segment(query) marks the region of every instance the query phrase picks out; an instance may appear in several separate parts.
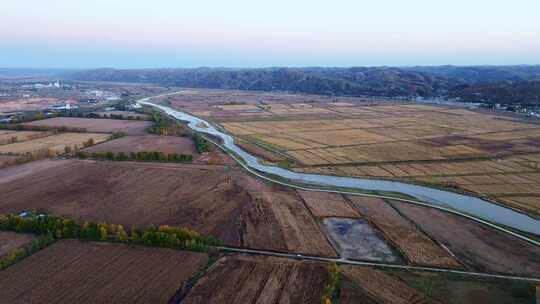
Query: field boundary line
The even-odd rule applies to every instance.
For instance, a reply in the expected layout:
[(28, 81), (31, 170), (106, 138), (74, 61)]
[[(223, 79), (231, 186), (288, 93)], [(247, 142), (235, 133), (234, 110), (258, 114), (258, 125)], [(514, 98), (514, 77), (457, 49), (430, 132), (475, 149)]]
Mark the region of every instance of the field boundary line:
[(312, 256), (301, 254), (283, 253), (263, 250), (247, 249), (223, 246), (216, 246), (212, 247), (221, 250), (248, 254), (272, 256), (285, 258), (289, 258), (303, 260), (310, 260), (326, 262), (336, 262), (342, 264), (361, 266), (368, 266), (417, 271), (424, 271), (455, 274), (488, 278), (492, 278), (516, 280), (531, 282), (540, 283), (540, 278), (534, 277), (519, 276), (499, 274), (495, 274), (476, 272), (449, 269), (432, 267), (416, 266), (392, 264), (385, 263), (350, 260), (338, 258), (331, 258)]

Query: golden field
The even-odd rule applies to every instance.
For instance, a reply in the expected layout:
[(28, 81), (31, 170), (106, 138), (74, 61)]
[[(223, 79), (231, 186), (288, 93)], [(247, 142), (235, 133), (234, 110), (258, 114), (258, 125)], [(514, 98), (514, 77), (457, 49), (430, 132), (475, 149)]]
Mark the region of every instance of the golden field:
[[(87, 142), (91, 137), (95, 144), (105, 141), (111, 136), (107, 134), (91, 133), (59, 133), (59, 134), (47, 136), (0, 146), (0, 153), (5, 154), (20, 154), (33, 153), (43, 151), (52, 151), (58, 153), (63, 153), (66, 146), (73, 148), (76, 146), (82, 148), (84, 142)], [(11, 136), (18, 136), (16, 132), (11, 134)]]

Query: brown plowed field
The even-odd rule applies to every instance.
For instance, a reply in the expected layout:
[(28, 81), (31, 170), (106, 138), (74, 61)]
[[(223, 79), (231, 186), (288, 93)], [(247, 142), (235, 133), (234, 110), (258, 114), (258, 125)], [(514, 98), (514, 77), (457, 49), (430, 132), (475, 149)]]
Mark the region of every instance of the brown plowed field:
[(207, 256), (203, 254), (137, 246), (131, 246), (120, 244), (83, 242), (72, 240), (62, 240), (38, 252), (0, 273), (0, 302), (5, 303), (166, 303), (174, 296), (181, 286), (203, 268), (207, 260)]
[(224, 166), (190, 165), (156, 163), (77, 160), (73, 159), (37, 161), (0, 170), (0, 213), (13, 213), (32, 209), (73, 219), (121, 224), (125, 226), (170, 225), (178, 225), (220, 238), (228, 245), (275, 250), (286, 250), (317, 255), (336, 256), (323, 232), (295, 192), (266, 184), (245, 174), (238, 169)]
[(15, 250), (24, 246), (30, 243), (34, 238), (34, 236), (30, 234), (26, 234), (11, 232), (0, 231), (0, 260), (5, 256), (9, 254)]
[[(352, 282), (364, 293), (377, 303), (382, 304), (399, 304), (422, 303), (429, 303), (434, 304), (439, 302), (427, 298), (423, 295), (400, 280), (385, 274), (381, 271), (363, 267), (349, 266), (341, 266), (340, 268), (342, 275)], [(358, 296), (352, 287), (344, 290), (345, 294), (341, 296), (346, 298)], [(354, 294), (346, 294), (351, 291)]]
[(415, 206), (408, 204), (397, 203), (393, 205), (404, 215), (420, 226), (422, 230), (441, 243), (448, 247), (464, 264), (477, 271), (509, 273), (536, 276), (540, 276), (540, 247), (533, 245), (504, 233), (495, 230), (462, 217), (433, 209)]
[[(256, 248), (263, 248), (272, 249), (280, 246), (279, 250), (290, 251), (297, 253), (309, 253), (313, 255), (332, 257), (337, 257), (336, 253), (325, 236), (325, 232), (311, 215), (299, 197), (292, 191), (280, 191), (276, 190), (268, 191), (255, 192), (251, 194), (253, 198), (253, 206), (243, 213), (242, 219), (246, 220), (241, 224), (245, 229), (244, 235), (246, 245), (252, 244)], [(250, 231), (259, 231), (271, 238), (272, 244), (263, 239), (259, 239), (259, 234), (251, 234)], [(269, 227), (279, 227), (279, 230), (263, 231)], [(278, 243), (279, 240), (284, 240), (284, 243)], [(258, 228), (262, 223), (264, 226)]]
[(145, 128), (151, 125), (153, 122), (145, 121), (119, 120), (109, 119), (75, 118), (73, 117), (57, 117), (25, 123), (25, 125), (40, 126), (59, 127), (64, 126), (74, 128), (79, 128), (86, 129), (87, 132), (105, 133), (120, 132), (124, 132), (130, 135), (140, 135), (145, 133)]
[(221, 259), (214, 265), (204, 277), (200, 279), (182, 302), (186, 304), (207, 303), (224, 303), (231, 304), (236, 303), (240, 304), (249, 303), (320, 303), (323, 290), (326, 283), (328, 274), (325, 263), (305, 262), (275, 258), (256, 258), (240, 256), (230, 256)]
[(195, 156), (198, 154), (195, 148), (193, 140), (189, 137), (162, 136), (152, 135), (144, 135), (140, 136), (128, 136), (124, 137), (94, 146), (85, 149), (82, 151), (91, 152), (111, 152), (115, 153), (124, 152), (124, 153), (145, 151), (156, 151), (166, 153), (191, 154)]
[(421, 231), (415, 227), (415, 224), (404, 218), (395, 210), (382, 199), (356, 196), (350, 196), (349, 198), (356, 208), (368, 219), (391, 241), (398, 247), (403, 254), (412, 264), (428, 266), (452, 268), (462, 268), (461, 264), (449, 253), (439, 246)]
[(347, 203), (341, 194), (330, 193), (311, 191), (297, 190), (297, 191), (315, 217), (337, 217), (358, 218), (359, 214)]

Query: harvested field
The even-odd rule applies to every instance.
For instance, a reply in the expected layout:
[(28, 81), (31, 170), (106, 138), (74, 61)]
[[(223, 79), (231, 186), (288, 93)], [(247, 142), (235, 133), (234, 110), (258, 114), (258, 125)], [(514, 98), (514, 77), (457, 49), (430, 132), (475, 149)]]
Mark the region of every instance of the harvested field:
[[(305, 165), (328, 165), (359, 164), (383, 162), (468, 159), (480, 157), (497, 157), (522, 152), (540, 151), (539, 145), (535, 143), (540, 137), (540, 126), (525, 122), (469, 110), (420, 105), (382, 105), (366, 107), (332, 107), (333, 115), (322, 114), (312, 119), (295, 120), (280, 116), (277, 109), (290, 109), (293, 104), (272, 104), (272, 111), (277, 117), (272, 120), (267, 119), (250, 121), (226, 122), (222, 124), (228, 131), (238, 136), (263, 143), (285, 152)], [(298, 107), (300, 110), (313, 109), (314, 105)], [(333, 117), (337, 112), (347, 116), (340, 119)]]
[(379, 234), (369, 226), (369, 224), (362, 219), (332, 218), (324, 218), (323, 223), (331, 239), (341, 258), (361, 260), (368, 260), (393, 263), (399, 262), (400, 258), (396, 255), (393, 250)]
[(122, 244), (83, 242), (72, 240), (62, 240), (38, 252), (0, 273), (0, 299), (6, 303), (165, 303), (174, 297), (179, 288), (205, 266), (208, 257), (204, 254), (138, 246), (130, 246)]
[(428, 162), (409, 162), (398, 164), (330, 166), (326, 167), (306, 167), (296, 170), (301, 172), (348, 176), (390, 178), (399, 180), (421, 182), (436, 186), (455, 188), (481, 195), (529, 213), (540, 215), (540, 175), (540, 153), (516, 155), (493, 160), (446, 161)]
[(0, 129), (0, 145), (8, 144), (25, 141), (42, 137), (51, 135), (52, 133), (47, 132), (25, 131), (1, 131)]
[(328, 193), (324, 192), (311, 191), (297, 190), (297, 191), (315, 217), (335, 217), (358, 218), (359, 214), (347, 203), (341, 194)]
[(446, 304), (479, 304), (483, 303), (496, 304), (534, 303), (535, 286), (531, 283), (517, 281), (490, 279), (484, 279), (446, 274), (438, 274), (426, 272), (396, 271), (385, 271), (386, 274), (402, 280), (408, 285), (420, 291), (429, 292), (432, 298), (440, 301)]
[(182, 302), (186, 304), (207, 303), (241, 303), (320, 303), (323, 290), (327, 280), (328, 272), (326, 268), (326, 264), (315, 262), (298, 261), (276, 258), (260, 258), (241, 256), (228, 256), (219, 260), (212, 266), (207, 274), (199, 280)]
[(141, 135), (145, 133), (145, 128), (151, 125), (153, 122), (145, 121), (119, 120), (111, 119), (98, 119), (84, 118), (62, 117), (53, 118), (25, 123), (25, 125), (36, 126), (59, 127), (63, 126), (67, 127), (84, 129), (88, 132), (102, 133), (123, 132), (129, 135)]
[(245, 141), (235, 141), (236, 145), (240, 147), (245, 151), (259, 158), (272, 162), (277, 162), (281, 161), (285, 159), (284, 157), (278, 154)]
[(245, 218), (249, 219), (250, 223), (245, 225), (247, 234), (245, 240), (251, 240), (251, 243), (256, 244), (257, 248), (270, 248), (262, 240), (258, 240), (256, 235), (249, 235), (250, 230), (259, 230), (260, 223), (277, 223), (281, 236), (277, 239), (284, 239), (285, 247), (282, 251), (290, 251), (298, 253), (310, 253), (314, 255), (333, 257), (338, 257), (325, 236), (325, 232), (310, 214), (308, 209), (304, 205), (301, 199), (292, 190), (284, 191), (278, 191), (276, 189), (271, 191), (264, 191), (251, 193), (255, 205), (246, 214)]
[(45, 109), (50, 106), (62, 102), (60, 99), (54, 98), (41, 98), (25, 98), (6, 100), (0, 100), (0, 114), (5, 113), (15, 112), (22, 111), (27, 111), (40, 110)]
[(12, 252), (29, 244), (34, 238), (34, 236), (29, 234), (25, 234), (12, 232), (0, 231), (0, 260), (1, 260)]
[[(421, 293), (410, 287), (402, 281), (394, 277), (388, 275), (381, 271), (364, 267), (350, 266), (341, 266), (340, 269), (343, 276), (351, 282), (357, 288), (347, 288), (341, 291), (345, 293), (340, 296), (349, 300), (344, 303), (359, 303), (355, 301), (363, 301), (367, 303), (396, 304), (425, 303), (438, 303), (440, 302), (428, 298)], [(364, 299), (366, 295), (371, 299), (371, 302), (365, 301)], [(354, 290), (359, 289), (360, 293)]]
[(185, 154), (191, 154), (195, 156), (198, 154), (196, 150), (194, 142), (192, 138), (188, 137), (163, 136), (151, 135), (142, 135), (140, 136), (127, 136), (84, 149), (83, 151), (90, 152), (110, 152), (117, 153), (122, 152), (127, 153), (145, 151), (158, 151), (166, 154), (170, 153)]
[(477, 271), (507, 273), (536, 276), (540, 276), (540, 247), (533, 245), (504, 233), (492, 229), (462, 217), (447, 213), (438, 210), (400, 203), (393, 203), (394, 207), (398, 209), (402, 214), (417, 224), (425, 232), (440, 243), (444, 244), (462, 262), (468, 267)]
[(60, 215), (82, 221), (116, 223), (126, 226), (169, 225), (182, 226), (220, 238), (228, 245), (330, 256), (336, 256), (325, 235), (295, 192), (271, 186), (244, 174), (240, 169), (224, 166), (190, 165), (155, 163), (76, 160), (48, 160), (33, 162), (0, 170), (0, 192), (2, 196), (0, 203), (0, 213), (12, 213), (33, 209), (50, 214)]
[(53, 151), (57, 153), (63, 153), (66, 146), (73, 148), (76, 146), (78, 147), (82, 147), (84, 142), (87, 142), (91, 137), (96, 144), (105, 141), (109, 138), (110, 135), (98, 133), (60, 133), (58, 134), (25, 141), (0, 146), (0, 153), (24, 154), (29, 153), (35, 153), (41, 151)]
[(363, 197), (357, 196), (350, 196), (349, 198), (356, 208), (386, 236), (392, 243), (396, 245), (409, 262), (416, 265), (450, 268), (462, 268), (461, 264), (448, 252), (442, 248), (416, 227), (415, 224), (404, 218), (392, 207), (383, 200), (378, 198)]
[(95, 114), (101, 117), (105, 118), (109, 118), (112, 116), (110, 115), (117, 116), (122, 115), (125, 119), (129, 118), (130, 119), (141, 120), (145, 120), (150, 118), (150, 116), (148, 115), (130, 111), (100, 111), (96, 112), (92, 113)]

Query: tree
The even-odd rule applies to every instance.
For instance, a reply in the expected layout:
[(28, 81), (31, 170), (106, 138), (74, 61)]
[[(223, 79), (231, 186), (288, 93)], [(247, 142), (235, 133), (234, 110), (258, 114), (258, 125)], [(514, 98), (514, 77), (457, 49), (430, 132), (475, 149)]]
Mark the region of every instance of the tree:
[(104, 241), (108, 240), (108, 233), (107, 229), (104, 225), (100, 225), (99, 231), (100, 235), (100, 240)]
[(135, 225), (132, 225), (131, 228), (131, 233), (130, 231), (131, 238), (131, 242), (135, 244), (137, 244), (141, 242), (141, 238), (139, 233)]
[(123, 226), (122, 225), (118, 225), (117, 229), (116, 238), (118, 241), (123, 242), (127, 242), (128, 240), (128, 236)]

